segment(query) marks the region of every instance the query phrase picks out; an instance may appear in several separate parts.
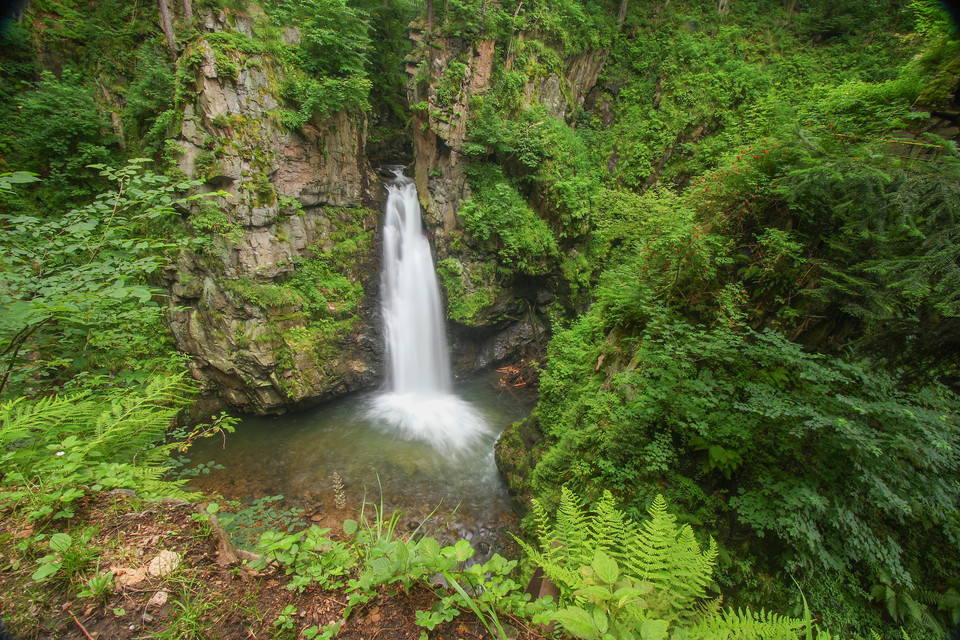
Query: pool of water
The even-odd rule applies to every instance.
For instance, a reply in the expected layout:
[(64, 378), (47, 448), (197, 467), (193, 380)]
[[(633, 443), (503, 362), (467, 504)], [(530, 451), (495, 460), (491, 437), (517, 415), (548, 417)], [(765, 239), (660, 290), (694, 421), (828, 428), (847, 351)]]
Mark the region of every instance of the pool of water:
[[(191, 479), (190, 487), (245, 503), (267, 496), (282, 494), (289, 505), (303, 507), (307, 517), (328, 527), (357, 512), (365, 498), (368, 504), (382, 504), (388, 513), (399, 509), (405, 514), (402, 526), (413, 528), (426, 520), (428, 533), (448, 532), (450, 539), (462, 537), (495, 545), (496, 531), (512, 522), (512, 509), (506, 488), (494, 463), (494, 443), (506, 425), (528, 415), (536, 399), (528, 392), (509, 392), (498, 388), (496, 376), (481, 376), (455, 385), (455, 396), (468, 403), (482, 419), (482, 427), (471, 426), (470, 438), (444, 438), (435, 425), (428, 430), (429, 437), (421, 437), (384, 417), (384, 394), (356, 394), (307, 411), (274, 417), (246, 417), (224, 443), (217, 438), (198, 442), (191, 451), (192, 465), (214, 461), (225, 467)], [(337, 505), (334, 472), (342, 478), (344, 505)]]

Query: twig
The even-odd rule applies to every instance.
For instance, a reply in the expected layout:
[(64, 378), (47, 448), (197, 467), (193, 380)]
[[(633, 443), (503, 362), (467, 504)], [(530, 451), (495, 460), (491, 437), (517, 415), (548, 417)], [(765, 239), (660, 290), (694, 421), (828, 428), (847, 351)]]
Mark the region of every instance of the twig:
[(322, 598), (340, 605), (344, 607), (347, 607), (348, 605), (334, 598), (329, 597), (322, 594), (315, 594)]
[(89, 640), (95, 640), (86, 629), (77, 617), (70, 609), (67, 609), (67, 612), (71, 615), (73, 619), (84, 635)]

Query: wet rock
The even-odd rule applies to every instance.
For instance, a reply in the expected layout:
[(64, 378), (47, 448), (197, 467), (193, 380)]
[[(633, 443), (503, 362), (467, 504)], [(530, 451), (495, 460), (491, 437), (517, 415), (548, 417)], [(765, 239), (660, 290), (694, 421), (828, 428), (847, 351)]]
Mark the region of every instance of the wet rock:
[[(163, 276), (171, 294), (169, 321), (179, 350), (192, 356), (191, 376), (207, 385), (202, 408), (209, 413), (223, 406), (249, 413), (276, 413), (307, 406), (377, 383), (382, 360), (375, 300), (364, 298), (356, 310), (357, 327), (329, 349), (335, 356), (318, 359), (310, 345), (285, 339), (289, 331), (308, 328), (310, 319), (301, 305), (270, 307), (237, 295), (229, 283), (242, 279), (263, 286), (274, 286), (294, 273), (298, 261), (311, 258), (319, 250), (332, 248), (331, 234), (336, 233), (337, 216), (356, 215), (336, 208), (366, 209), (364, 220), (350, 221), (374, 232), (380, 207), (380, 182), (364, 157), (367, 123), (364, 115), (333, 113), (324, 121), (314, 120), (295, 131), (280, 125), (269, 115), (281, 106), (282, 70), (268, 54), (236, 54), (237, 75), (231, 77), (219, 74), (214, 48), (201, 39), (196, 48), (200, 57), (196, 99), (185, 105), (177, 143), (182, 151), (178, 167), (189, 176), (206, 179), (205, 191), (225, 190), (232, 197), (211, 199), (225, 216), (202, 255), (186, 250)], [(375, 255), (359, 256), (348, 276), (376, 296), (379, 272)], [(202, 19), (209, 30), (249, 32), (257, 16), (227, 18), (211, 10)], [(286, 28), (283, 35), (286, 42), (299, 43), (300, 31)], [(198, 236), (211, 233), (200, 227)]]
[[(424, 211), (424, 220), (438, 259), (447, 261), (447, 270), (459, 271), (463, 293), (484, 306), (469, 306), (471, 317), (454, 317), (454, 349), (457, 372), (473, 372), (505, 362), (514, 362), (527, 353), (538, 359), (546, 342), (539, 344), (529, 329), (518, 329), (519, 325), (548, 325), (535, 317), (546, 318), (544, 306), (551, 301), (549, 277), (530, 282), (507, 270), (489, 268), (495, 261), (488, 247), (466, 234), (458, 217), (462, 204), (471, 197), (466, 171), (469, 155), (465, 151), (472, 99), (487, 92), (495, 60), (496, 41), (485, 40), (474, 44), (459, 38), (430, 37), (429, 42), (415, 29), (411, 34), (415, 50), (407, 59), (408, 84), (407, 93), (409, 104), (427, 103), (429, 109), (413, 111), (414, 155), (413, 174)], [(551, 115), (563, 119), (570, 118), (595, 85), (608, 55), (604, 50), (572, 56), (562, 69), (555, 69), (529, 77), (523, 89), (524, 102), (543, 105)], [(453, 97), (438, 103), (436, 87), (441, 82), (451, 82), (460, 88)], [(538, 208), (548, 206), (542, 193), (531, 195)], [(536, 61), (537, 55), (530, 48), (523, 53)], [(424, 64), (429, 70), (429, 79), (423, 80)]]

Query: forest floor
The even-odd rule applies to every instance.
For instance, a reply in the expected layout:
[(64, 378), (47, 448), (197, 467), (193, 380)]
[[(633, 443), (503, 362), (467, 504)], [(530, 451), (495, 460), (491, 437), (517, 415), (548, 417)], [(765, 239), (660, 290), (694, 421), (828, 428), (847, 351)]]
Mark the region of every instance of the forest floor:
[[(112, 493), (83, 498), (70, 521), (71, 548), (60, 555), (61, 568), (44, 582), (32, 579), (38, 566), (37, 548), (43, 548), (57, 530), (37, 531), (17, 513), (0, 513), (0, 612), (8, 633), (17, 640), (42, 639), (74, 640), (109, 639), (292, 639), (302, 637), (301, 630), (342, 620), (348, 594), (308, 587), (302, 593), (287, 588), (289, 580), (278, 567), (255, 571), (226, 544), (221, 529), (198, 515), (195, 505), (176, 501), (144, 501), (131, 496)], [(416, 610), (429, 610), (437, 598), (432, 588), (424, 584), (405, 592), (382, 592), (370, 602), (357, 606), (336, 637), (344, 640), (407, 639), (469, 640), (490, 638), (484, 626), (468, 611), (428, 632), (414, 623)], [(102, 595), (81, 595), (90, 577), (110, 571), (114, 577), (112, 588), (103, 590)], [(520, 640), (540, 639), (542, 635), (517, 623), (503, 628)]]

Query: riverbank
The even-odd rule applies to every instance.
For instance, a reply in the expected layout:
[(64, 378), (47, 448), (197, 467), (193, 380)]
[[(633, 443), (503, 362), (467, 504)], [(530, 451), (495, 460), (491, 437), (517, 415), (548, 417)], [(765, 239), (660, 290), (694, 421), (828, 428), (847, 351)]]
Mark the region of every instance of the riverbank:
[[(58, 638), (64, 640), (162, 638), (254, 639), (311, 637), (326, 625), (342, 621), (349, 597), (344, 588), (326, 590), (310, 584), (301, 591), (288, 589), (291, 579), (276, 564), (255, 570), (251, 554), (233, 551), (216, 532), (219, 526), (190, 503), (178, 501), (144, 501), (128, 495), (98, 493), (82, 499), (67, 527), (33, 528), (22, 510), (4, 510), (0, 527), (0, 592), (6, 594), (0, 612), (10, 633), (18, 640)], [(368, 602), (356, 605), (336, 636), (343, 639), (420, 638), (424, 628), (416, 624), (417, 611), (428, 611), (447, 590), (432, 583), (414, 584), (409, 590), (381, 588)], [(429, 638), (489, 638), (483, 625), (470, 611), (463, 612), (429, 632)], [(46, 578), (37, 577), (43, 566), (60, 562), (58, 570)], [(540, 638), (535, 632), (517, 628), (519, 638)], [(338, 527), (329, 533), (336, 541), (347, 538)], [(95, 577), (109, 574), (113, 577), (99, 588)], [(42, 561), (50, 553), (50, 563)]]

